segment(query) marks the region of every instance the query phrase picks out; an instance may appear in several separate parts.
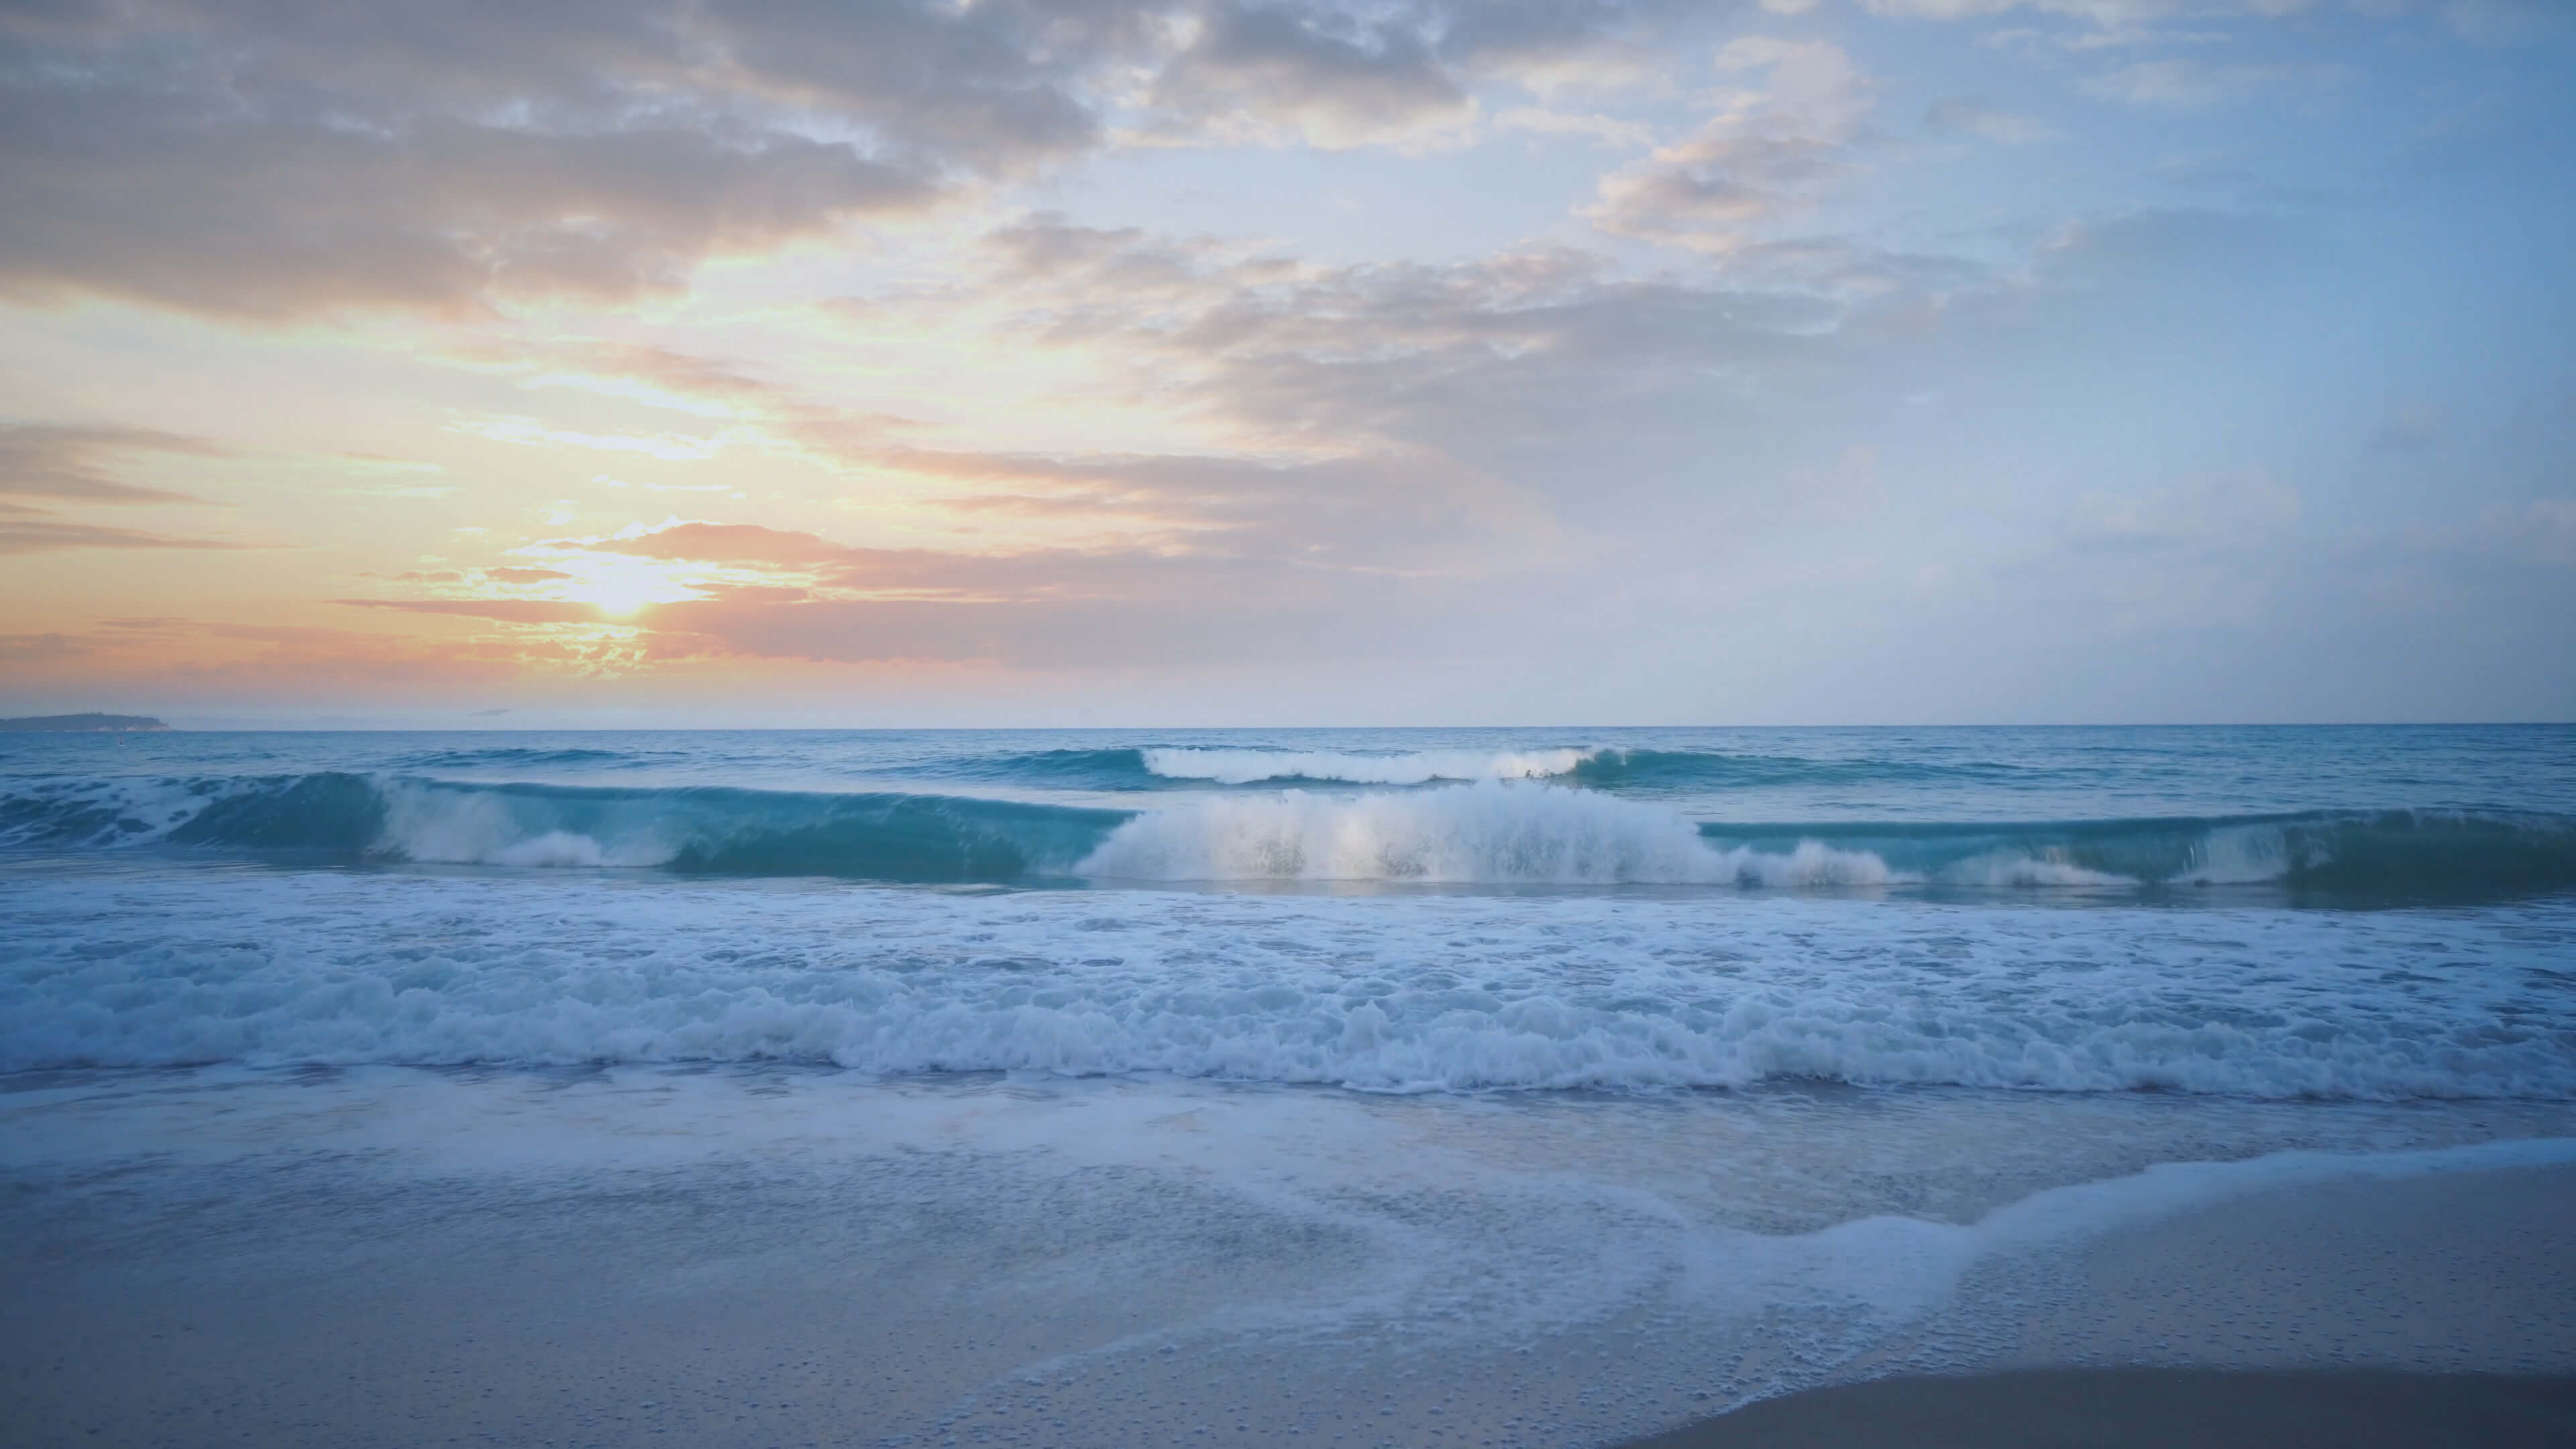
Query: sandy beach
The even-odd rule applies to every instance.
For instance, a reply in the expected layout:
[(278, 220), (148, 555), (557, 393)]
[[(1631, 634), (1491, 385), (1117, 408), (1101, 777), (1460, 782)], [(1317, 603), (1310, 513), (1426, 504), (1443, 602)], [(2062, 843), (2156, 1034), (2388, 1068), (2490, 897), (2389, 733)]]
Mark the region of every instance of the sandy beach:
[(1826, 1389), (1770, 1401), (1634, 1444), (1629, 1449), (2024, 1449), (2145, 1449), (2190, 1444), (2205, 1449), (2327, 1443), (2351, 1449), (2543, 1449), (2576, 1441), (2576, 1377), (2410, 1374), (2376, 1371), (2327, 1372), (2130, 1369), (2020, 1371), (1978, 1376), (1901, 1378)]
[(1999, 1449), (2068, 1445), (2553, 1445), (2576, 1442), (2576, 1237), (2567, 1216), (2576, 1170), (2553, 1168), (2327, 1183), (2258, 1194), (2112, 1232), (2060, 1263), (1996, 1262), (1975, 1271), (1961, 1289), (1963, 1305), (2019, 1304), (1992, 1373), (1895, 1376), (1769, 1399), (1636, 1444), (1635, 1449), (1889, 1445)]
[(2576, 0), (0, 0), (0, 1449), (1503, 1449), (2576, 1446), (2576, 125)]
[[(1776, 1265), (1751, 1306), (1652, 1272), (1584, 1309), (1566, 1286), (1653, 1243), (1654, 1223), (1583, 1208), (1562, 1241), (1455, 1259), (1456, 1287), (1394, 1277), (1436, 1243), (1490, 1239), (1499, 1202), (1527, 1217), (1533, 1198), (1479, 1199), (1418, 1139), (1413, 1185), (1375, 1174), (1265, 1205), (1200, 1175), (1266, 1130), (1277, 1166), (1427, 1117), (1421, 1108), (1327, 1095), (1194, 1091), (1178, 1118), (1164, 1089), (1104, 1083), (1060, 1099), (1015, 1088), (893, 1092), (821, 1079), (634, 1076), (626, 1086), (373, 1072), (307, 1085), (246, 1075), (19, 1083), (16, 1149), (0, 1216), (0, 1417), (24, 1446), (535, 1444), (1615, 1444), (1724, 1406), (1730, 1383), (1874, 1381), (1762, 1401), (1660, 1443), (1840, 1443), (1875, 1425), (1905, 1443), (2277, 1442), (2283, 1416), (2350, 1411), (2376, 1426), (2486, 1424), (2484, 1443), (2566, 1411), (2565, 1382), (2490, 1377), (2576, 1371), (2576, 1247), (2565, 1225), (2576, 1165), (2495, 1168), (2496, 1149), (2395, 1157), (2293, 1157), (2134, 1178), (2007, 1201), (1967, 1227), (1880, 1219), (1780, 1234), (1718, 1234), (1724, 1263)], [(1881, 1283), (1906, 1240), (1945, 1245), (1944, 1288), (1854, 1356), (1816, 1359), (1819, 1302), (1854, 1272)], [(1163, 1144), (1122, 1164), (1005, 1147), (1082, 1114), (1133, 1113), (1104, 1143)], [(2138, 1365), (2238, 1372), (2183, 1380), (2089, 1370)], [(1376, 1223), (1352, 1215), (1359, 1183), (1397, 1207)], [(1498, 1116), (1495, 1144), (1526, 1140), (1534, 1122)], [(1811, 1368), (1781, 1357), (1801, 1322)], [(1613, 1256), (1565, 1258), (1589, 1231)]]

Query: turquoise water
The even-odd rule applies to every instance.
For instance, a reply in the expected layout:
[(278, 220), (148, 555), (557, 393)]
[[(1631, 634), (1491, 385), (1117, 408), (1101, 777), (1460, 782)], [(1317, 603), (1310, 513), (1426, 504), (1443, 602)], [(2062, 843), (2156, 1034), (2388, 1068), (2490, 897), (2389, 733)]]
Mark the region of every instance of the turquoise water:
[[(309, 734), (0, 737), (0, 1162), (33, 1243), (89, 1231), (193, 1284), (222, 1263), (369, 1263), (396, 1285), (467, 1262), (501, 1285), (544, 1258), (494, 1243), (588, 1244), (560, 1312), (617, 1324), (679, 1304), (824, 1302), (868, 1435), (932, 1441), (1008, 1419), (1032, 1443), (1195, 1442), (1203, 1422), (1343, 1428), (1364, 1385), (1366, 1441), (1601, 1444), (1748, 1398), (1867, 1371), (1973, 1368), (2010, 1345), (2026, 1302), (1977, 1282), (2069, 1282), (2062, 1258), (2102, 1231), (2273, 1185), (2576, 1159), (2576, 729), (2458, 729)], [(2461, 1367), (2440, 1345), (2398, 1345), (2385, 1367)], [(2558, 1364), (2535, 1342), (2484, 1367)]]
[(1770, 1081), (2379, 1100), (2576, 1097), (2576, 729), (2468, 728), (414, 734), (185, 734), (19, 737), (0, 745), (0, 873), (14, 949), (0, 981), (0, 1065), (810, 1060), (890, 1075), (1003, 1069), (1077, 1076), (1134, 1073), (1413, 1092), (1738, 1087)]
[(655, 869), (673, 872), (1004, 884), (1169, 882), (2051, 890), (2256, 887), (2337, 904), (2543, 895), (2576, 886), (2576, 731), (2561, 727), (2432, 728), (1131, 732), (667, 732), (548, 734), (194, 734), (26, 737), (0, 748), (0, 843), (55, 855), (143, 848), (290, 853), (383, 863)]

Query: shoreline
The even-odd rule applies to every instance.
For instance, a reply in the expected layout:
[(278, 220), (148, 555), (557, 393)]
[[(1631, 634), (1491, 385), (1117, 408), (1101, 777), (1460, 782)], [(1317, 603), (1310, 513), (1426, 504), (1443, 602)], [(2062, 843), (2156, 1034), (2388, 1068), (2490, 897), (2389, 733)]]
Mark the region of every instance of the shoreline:
[[(2088, 1370), (2128, 1364), (2306, 1379), (2338, 1363), (2416, 1385), (2492, 1374), (2576, 1374), (2575, 1134), (2431, 1147), (2399, 1115), (2352, 1139), (2359, 1157), (2298, 1145), (2264, 1156), (2096, 1169), (2067, 1186), (1932, 1199), (1917, 1154), (2011, 1173), (2018, 1139), (2044, 1127), (2054, 1171), (2077, 1169), (2064, 1150), (2117, 1128), (2123, 1151), (2188, 1152), (2227, 1139), (2215, 1107), (2178, 1122), (2125, 1112), (2065, 1135), (2102, 1104), (2000, 1099), (1887, 1118), (1885, 1100), (1680, 1101), (1629, 1114), (1580, 1103), (1492, 1110), (1167, 1083), (875, 1085), (828, 1077), (631, 1072), (586, 1077), (388, 1071), (59, 1080), (1, 1097), (0, 1418), (28, 1445), (236, 1441), (327, 1446), (459, 1441), (913, 1443), (1103, 1449), (1139, 1444), (1488, 1444), (1504, 1449), (1762, 1443), (1733, 1436), (1855, 1393), (1908, 1406), (2007, 1374), (2039, 1375), (2069, 1402), (2058, 1424), (2136, 1419)], [(1698, 1201), (1674, 1162), (1782, 1176), (1850, 1161), (1897, 1184), (1854, 1213), (1799, 1213), (1797, 1198)], [(2306, 1144), (2346, 1111), (2299, 1112)], [(2159, 1442), (2045, 1435), (1993, 1444)], [(2501, 1108), (2465, 1108), (2481, 1131), (2507, 1125)], [(1686, 1419), (1759, 1395), (1740, 1412), (1688, 1427)], [(1978, 1422), (2046, 1430), (2036, 1411)]]
[[(1964, 1277), (1952, 1309), (1851, 1366), (1848, 1381), (1765, 1399), (1624, 1445), (1622, 1449), (1871, 1449), (2037, 1449), (2041, 1446), (2266, 1446), (2279, 1444), (2537, 1446), (2576, 1443), (2576, 1233), (2567, 1229), (2564, 1204), (2576, 1200), (2576, 1166), (2562, 1164), (2352, 1176), (2282, 1184), (2109, 1230), (2064, 1256), (1990, 1260)], [(2016, 1304), (2011, 1338), (1987, 1337), (1981, 1361), (1926, 1373), (1916, 1355), (1992, 1304)]]
[(2050, 1449), (2056, 1446), (2126, 1449), (2189, 1445), (2197, 1449), (2261, 1449), (2290, 1444), (2332, 1444), (2344, 1449), (2549, 1449), (2576, 1442), (2576, 1375), (2424, 1374), (2379, 1370), (2179, 1369), (2135, 1367), (2034, 1369), (1956, 1376), (1908, 1376), (1829, 1387), (1762, 1401), (1670, 1432), (1632, 1441), (1622, 1449)]

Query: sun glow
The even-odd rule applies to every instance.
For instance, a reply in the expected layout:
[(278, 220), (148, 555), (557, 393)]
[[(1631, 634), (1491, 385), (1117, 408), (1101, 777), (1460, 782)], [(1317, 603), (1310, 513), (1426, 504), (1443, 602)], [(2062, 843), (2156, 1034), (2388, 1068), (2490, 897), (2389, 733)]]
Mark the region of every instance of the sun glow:
[(647, 606), (685, 601), (701, 597), (689, 583), (667, 567), (641, 561), (589, 560), (584, 577), (564, 586), (563, 597), (595, 606), (610, 617), (628, 616)]

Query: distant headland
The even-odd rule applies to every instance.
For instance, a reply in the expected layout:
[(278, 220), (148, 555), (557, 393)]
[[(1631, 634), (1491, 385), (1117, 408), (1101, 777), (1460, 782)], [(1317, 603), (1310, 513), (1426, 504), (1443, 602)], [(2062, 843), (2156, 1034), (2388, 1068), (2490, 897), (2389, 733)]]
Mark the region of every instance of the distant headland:
[(171, 727), (158, 718), (90, 712), (74, 714), (0, 719), (0, 732), (139, 732), (168, 731)]

